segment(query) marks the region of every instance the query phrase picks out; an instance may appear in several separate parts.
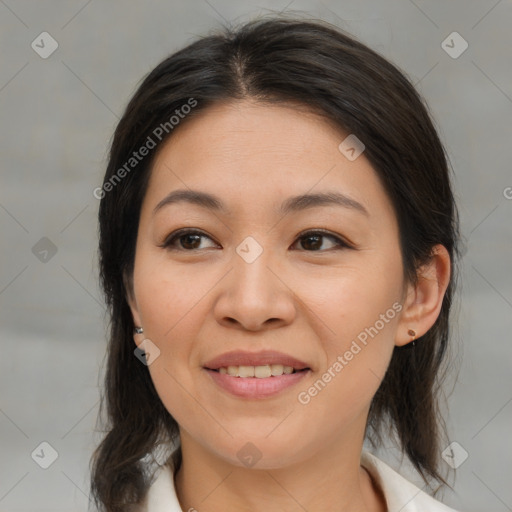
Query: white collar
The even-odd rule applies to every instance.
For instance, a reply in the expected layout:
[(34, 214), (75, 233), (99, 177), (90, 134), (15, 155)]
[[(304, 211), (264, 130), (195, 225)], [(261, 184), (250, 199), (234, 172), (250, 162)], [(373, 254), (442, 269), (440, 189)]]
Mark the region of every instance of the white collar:
[(385, 463), (369, 452), (363, 451), (361, 457), (361, 465), (365, 467), (382, 490), (386, 500), (387, 506), (389, 512), (456, 512), (454, 509), (450, 508), (433, 498), (410, 482)]
[[(407, 480), (378, 458), (368, 452), (363, 451), (361, 457), (361, 465), (365, 467), (382, 490), (386, 500), (388, 512), (457, 512), (437, 501)], [(143, 508), (143, 512), (182, 512), (175, 490), (172, 469), (168, 466), (161, 466), (149, 490)]]

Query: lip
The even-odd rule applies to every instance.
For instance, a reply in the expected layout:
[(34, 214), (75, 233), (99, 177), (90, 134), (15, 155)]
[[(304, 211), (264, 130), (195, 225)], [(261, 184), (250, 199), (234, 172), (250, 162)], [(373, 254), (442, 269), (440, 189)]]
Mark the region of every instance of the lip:
[[(259, 352), (235, 351), (228, 352), (218, 356), (204, 364), (204, 368), (208, 370), (217, 370), (221, 367), (236, 366), (259, 366), (269, 364), (280, 364), (291, 367), (298, 371), (309, 367), (308, 364), (289, 355), (276, 351), (268, 350)], [(268, 379), (256, 379), (264, 381)], [(277, 380), (279, 378), (271, 377)]]
[(235, 396), (240, 398), (251, 399), (262, 399), (272, 397), (289, 388), (295, 385), (312, 372), (309, 368), (305, 370), (290, 374), (286, 374), (265, 378), (258, 378), (254, 377), (244, 378), (231, 376), (227, 374), (223, 374), (211, 369), (203, 368), (217, 386)]

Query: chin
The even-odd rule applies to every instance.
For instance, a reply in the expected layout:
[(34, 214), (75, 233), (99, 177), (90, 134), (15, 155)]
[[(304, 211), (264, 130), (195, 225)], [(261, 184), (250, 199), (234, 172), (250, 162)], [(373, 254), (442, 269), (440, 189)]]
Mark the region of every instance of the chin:
[[(226, 443), (213, 443), (212, 447), (212, 451), (228, 463), (234, 466), (242, 468), (266, 470), (284, 468), (305, 459), (307, 448), (305, 445), (302, 450), (298, 439), (284, 433), (280, 436), (276, 435), (274, 439), (270, 439), (275, 435), (275, 431), (267, 437), (267, 430), (264, 434), (249, 436), (245, 436), (237, 435), (234, 440), (230, 438)], [(304, 443), (304, 438), (302, 435), (300, 441)]]

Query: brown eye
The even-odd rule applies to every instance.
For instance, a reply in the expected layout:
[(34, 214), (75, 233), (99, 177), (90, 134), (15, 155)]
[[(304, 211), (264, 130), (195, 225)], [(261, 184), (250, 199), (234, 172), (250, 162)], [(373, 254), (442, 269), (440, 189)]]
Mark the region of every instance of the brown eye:
[(301, 240), (301, 247), (307, 250), (317, 250), (321, 249), (322, 244), (324, 236), (320, 235), (308, 235), (310, 236), (303, 237)]
[(178, 237), (178, 239), (182, 248), (187, 249), (196, 249), (200, 246), (201, 240), (201, 236), (196, 234), (188, 234)]
[[(322, 251), (339, 248), (349, 248), (350, 246), (340, 238), (331, 234), (320, 231), (310, 231), (310, 232), (300, 235), (296, 243), (299, 243), (302, 249), (308, 251)], [(331, 241), (326, 244), (325, 240)]]
[(217, 246), (210, 237), (201, 231), (193, 230), (180, 230), (173, 233), (159, 246), (170, 250), (185, 251), (196, 251), (207, 247), (201, 247), (202, 240), (210, 240), (214, 244), (209, 247), (217, 247)]

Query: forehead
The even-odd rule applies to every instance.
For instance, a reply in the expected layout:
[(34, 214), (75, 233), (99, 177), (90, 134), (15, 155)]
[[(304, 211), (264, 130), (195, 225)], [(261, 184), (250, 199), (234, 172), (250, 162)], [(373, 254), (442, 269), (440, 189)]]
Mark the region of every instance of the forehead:
[(261, 104), (250, 100), (212, 106), (185, 122), (160, 149), (153, 166), (145, 201), (153, 207), (172, 190), (188, 188), (199, 189), (225, 199), (226, 207), (234, 212), (251, 207), (253, 212), (275, 207), (289, 196), (327, 190), (340, 192), (358, 201), (369, 211), (378, 214), (389, 210), (391, 206), (375, 172), (363, 153), (351, 162), (338, 147), (349, 135), (324, 118), (305, 109), (289, 106)]

